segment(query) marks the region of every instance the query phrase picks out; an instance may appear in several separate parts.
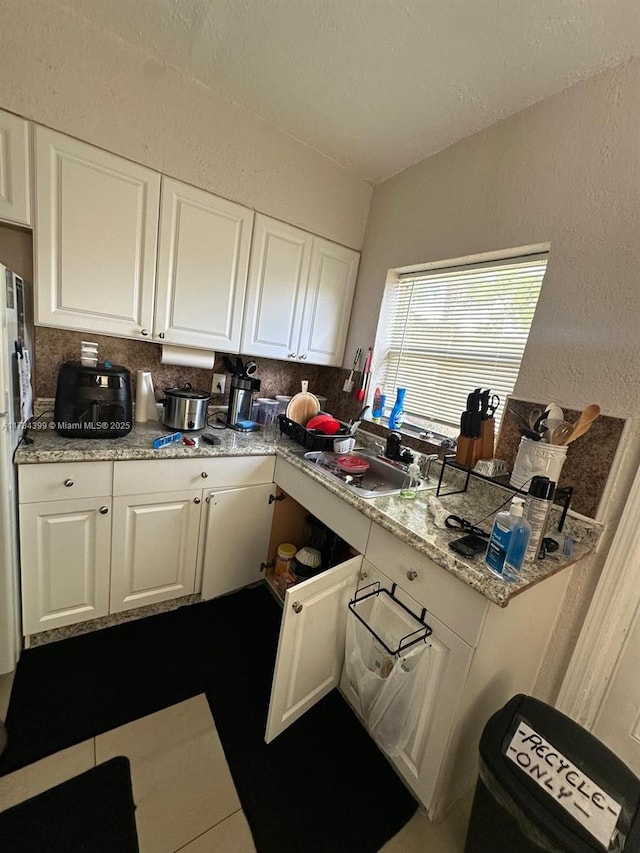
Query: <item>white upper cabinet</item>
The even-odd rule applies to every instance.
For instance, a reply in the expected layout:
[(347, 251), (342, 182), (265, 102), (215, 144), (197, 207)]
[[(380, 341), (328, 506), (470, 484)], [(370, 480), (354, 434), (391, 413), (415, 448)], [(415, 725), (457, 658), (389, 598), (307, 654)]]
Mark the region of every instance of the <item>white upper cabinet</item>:
[(341, 366), (343, 358), (351, 311), (359, 259), (357, 252), (315, 236), (313, 241), (309, 276), (306, 292), (299, 346), (299, 354), (314, 364)]
[(29, 172), (30, 167), (28, 122), (20, 117), (0, 111), (0, 219), (23, 225), (31, 225), (30, 187)]
[(239, 352), (243, 311), (254, 213), (249, 209), (172, 179), (163, 177), (159, 240), (154, 338), (170, 344)]
[(160, 175), (149, 169), (64, 135), (36, 126), (35, 131), (36, 200), (35, 239), (36, 323), (132, 338), (151, 336), (152, 330)]
[(338, 365), (342, 363), (359, 257), (358, 253), (263, 215), (256, 215), (241, 347), (242, 353), (327, 365)]
[(307, 282), (310, 264), (312, 236), (307, 232), (257, 213), (255, 220), (248, 288), (243, 327), (241, 349), (244, 353), (281, 359), (296, 358)]

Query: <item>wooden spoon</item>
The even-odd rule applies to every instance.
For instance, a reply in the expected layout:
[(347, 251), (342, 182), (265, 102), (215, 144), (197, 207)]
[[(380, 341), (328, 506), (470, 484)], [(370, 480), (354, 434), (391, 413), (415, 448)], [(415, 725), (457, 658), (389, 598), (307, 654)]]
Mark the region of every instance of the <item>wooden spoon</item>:
[(572, 436), (574, 430), (574, 426), (567, 422), (562, 422), (551, 431), (550, 444), (555, 445), (562, 445), (566, 444), (568, 439)]
[(567, 445), (583, 435), (589, 430), (592, 423), (599, 415), (601, 411), (600, 405), (592, 404), (586, 407), (575, 424), (573, 430), (570, 435), (565, 441)]

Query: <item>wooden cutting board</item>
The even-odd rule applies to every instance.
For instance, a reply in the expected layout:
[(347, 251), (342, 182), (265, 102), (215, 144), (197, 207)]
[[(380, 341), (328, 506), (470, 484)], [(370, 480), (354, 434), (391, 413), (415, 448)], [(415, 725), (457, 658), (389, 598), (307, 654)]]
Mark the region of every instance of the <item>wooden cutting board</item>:
[(320, 412), (320, 404), (317, 397), (308, 391), (308, 381), (302, 380), (301, 385), (302, 389), (301, 392), (292, 397), (287, 406), (286, 413), (286, 417), (295, 422), (305, 427), (309, 420)]

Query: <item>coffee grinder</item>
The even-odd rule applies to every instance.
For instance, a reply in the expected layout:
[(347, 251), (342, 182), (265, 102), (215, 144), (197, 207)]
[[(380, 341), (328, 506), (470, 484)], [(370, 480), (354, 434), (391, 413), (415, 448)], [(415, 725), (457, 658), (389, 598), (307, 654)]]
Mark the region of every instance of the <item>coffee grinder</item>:
[(235, 375), (231, 378), (227, 419), (227, 425), (233, 429), (245, 432), (259, 430), (259, 424), (251, 419), (251, 414), (253, 398), (253, 392), (260, 389), (260, 380)]

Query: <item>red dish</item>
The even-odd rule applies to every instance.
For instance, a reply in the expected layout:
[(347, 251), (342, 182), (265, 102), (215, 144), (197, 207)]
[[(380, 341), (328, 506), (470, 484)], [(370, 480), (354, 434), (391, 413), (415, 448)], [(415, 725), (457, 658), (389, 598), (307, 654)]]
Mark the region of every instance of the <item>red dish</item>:
[(357, 455), (336, 456), (335, 462), (342, 470), (348, 473), (355, 474), (365, 473), (368, 469), (370, 467), (368, 462), (363, 458)]
[(331, 416), (327, 414), (322, 414), (314, 417), (306, 424), (306, 428), (310, 430), (317, 430), (317, 431), (327, 435), (333, 435), (340, 429), (340, 423)]

